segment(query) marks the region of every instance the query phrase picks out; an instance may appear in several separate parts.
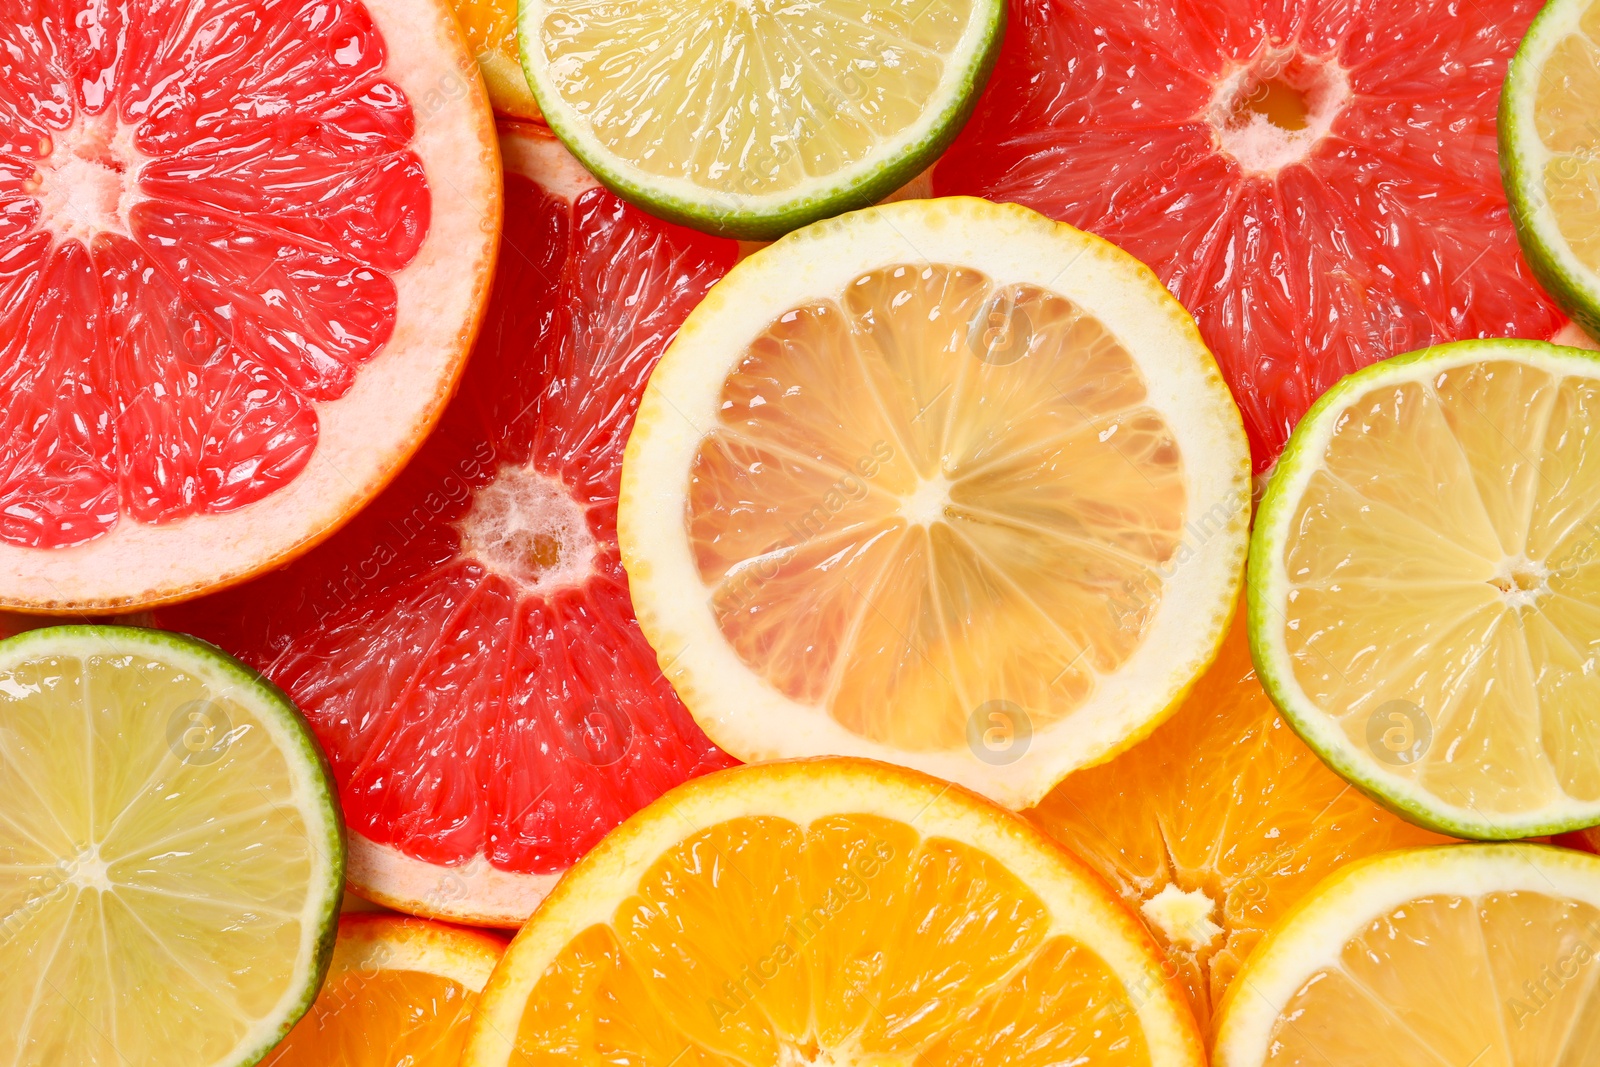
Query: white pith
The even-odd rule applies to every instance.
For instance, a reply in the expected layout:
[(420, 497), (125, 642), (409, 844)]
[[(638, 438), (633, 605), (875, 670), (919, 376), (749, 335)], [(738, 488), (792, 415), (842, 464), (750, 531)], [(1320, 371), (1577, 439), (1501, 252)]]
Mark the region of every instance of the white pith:
[(1348, 74), (1332, 57), (1316, 63), (1316, 76), (1299, 88), (1304, 94), (1307, 111), (1305, 128), (1298, 130), (1281, 129), (1264, 114), (1252, 114), (1242, 124), (1235, 119), (1240, 97), (1247, 87), (1275, 77), (1295, 54), (1290, 50), (1267, 50), (1248, 64), (1233, 69), (1218, 83), (1206, 116), (1214, 127), (1220, 148), (1235, 159), (1246, 172), (1274, 176), (1285, 166), (1305, 161), (1334, 124), (1351, 97)]
[(1326, 878), (1258, 945), (1231, 986), (1219, 1016), (1212, 1060), (1215, 1067), (1259, 1067), (1268, 1061), (1272, 1034), (1285, 1006), (1316, 972), (1336, 966), (1341, 952), (1352, 939), (1367, 932), (1368, 924), (1413, 900), (1431, 896), (1481, 897), (1495, 892), (1525, 892), (1578, 901), (1600, 908), (1600, 859), (1580, 852), (1537, 845), (1500, 844), (1492, 845), (1448, 845), (1395, 851), (1350, 864)]
[[(1496, 359), (1525, 363), (1554, 376), (1599, 377), (1594, 357), (1538, 342), (1465, 341), (1433, 350), (1438, 354), (1420, 361), (1378, 364), (1345, 381), (1325, 395), (1326, 406), (1316, 417), (1303, 420), (1275, 472), (1271, 494), (1257, 518), (1256, 536), (1265, 549), (1251, 556), (1252, 644), (1263, 670), (1280, 690), (1274, 697), (1286, 717), (1338, 773), (1382, 793), (1385, 798), (1414, 813), (1450, 821), (1450, 832), (1503, 839), (1541, 834), (1553, 823), (1582, 824), (1600, 822), (1600, 803), (1566, 796), (1530, 812), (1489, 815), (1475, 808), (1449, 803), (1414, 780), (1386, 766), (1348, 734), (1339, 721), (1316, 705), (1297, 681), (1281, 622), (1291, 585), (1284, 560), (1284, 548), (1297, 507), (1341, 423), (1340, 413), (1359, 404), (1363, 396), (1409, 382), (1428, 383), (1452, 369)], [(1504, 592), (1509, 604), (1536, 605), (1541, 593), (1537, 587), (1527, 592)], [(1509, 558), (1501, 566), (1508, 578), (1524, 561)], [(1533, 574), (1548, 573), (1543, 561), (1525, 561)]]
[(319, 434), (311, 460), (293, 482), (260, 501), (224, 514), (200, 514), (153, 526), (123, 515), (110, 532), (91, 542), (66, 549), (35, 549), (0, 543), (0, 606), (29, 611), (126, 610), (179, 600), (238, 581), (297, 555), (333, 531), (385, 485), (432, 426), (452, 391), (474, 337), (497, 251), (501, 177), (491, 118), (479, 75), (452, 12), (442, 0), (364, 0), (390, 57), (382, 75), (408, 94), (417, 128), (410, 146), (423, 161), (431, 196), (431, 218), (426, 239), (411, 263), (393, 277), (399, 300), (393, 332), (386, 346), (357, 372), (355, 383), (341, 399), (316, 405)]
[(493, 936), (449, 926), (384, 915), (372, 915), (341, 919), (337, 946), (328, 977), (329, 986), (345, 971), (367, 979), (382, 970), (413, 971), (449, 979), (475, 994), (481, 992), (502, 952), (502, 947)]
[[(1212, 658), (1229, 616), (1240, 579), (1249, 509), (1248, 455), (1237, 411), (1187, 315), (1144, 268), (1110, 245), (1024, 210), (960, 197), (875, 207), (807, 227), (740, 263), (689, 317), (653, 374), (625, 455), (618, 531), (637, 614), (667, 676), (711, 740), (745, 761), (825, 754), (863, 756), (907, 765), (961, 783), (1013, 808), (1034, 803), (1069, 771), (1103, 760), (1155, 726)], [(1188, 517), (1225, 515), (1215, 536), (1185, 536), (1192, 553), (1174, 567), (1143, 645), (1078, 710), (1035, 732), (1023, 757), (1003, 767), (984, 763), (966, 749), (912, 753), (854, 734), (817, 706), (789, 699), (746, 666), (723, 636), (693, 559), (684, 518), (689, 471), (699, 443), (716, 422), (722, 382), (751, 342), (778, 314), (820, 297), (837, 296), (860, 274), (899, 263), (943, 263), (977, 268), (1000, 286), (1021, 282), (1059, 293), (1101, 321), (1140, 365), (1148, 387), (1148, 404), (1163, 417), (1184, 455)]]
[(39, 227), (54, 234), (58, 242), (75, 240), (88, 245), (99, 232), (130, 236), (129, 214), (140, 198), (138, 178), (146, 159), (133, 144), (134, 127), (118, 120), (113, 110), (94, 116), (77, 115), (69, 128), (52, 136), (50, 152), (38, 162), (33, 193), (40, 203)]
[[(598, 546), (588, 526), (586, 513), (559, 479), (540, 473), (532, 468), (502, 465), (491, 482), (475, 491), (467, 514), (455, 523), (462, 539), (461, 555), (473, 558), (529, 595), (548, 596), (560, 590), (580, 586), (595, 574), (594, 565)], [(530, 549), (555, 557), (547, 566), (530, 557)]]

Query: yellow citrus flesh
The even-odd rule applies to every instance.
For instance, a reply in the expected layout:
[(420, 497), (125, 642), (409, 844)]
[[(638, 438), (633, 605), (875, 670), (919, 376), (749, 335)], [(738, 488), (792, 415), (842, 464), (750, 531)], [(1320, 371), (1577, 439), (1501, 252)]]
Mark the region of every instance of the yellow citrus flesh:
[[(1594, 420), (1600, 413), (1600, 364), (1575, 351), (1529, 342), (1474, 342), (1382, 364), (1366, 382), (1354, 379), (1295, 458), (1294, 488), (1283, 493), (1282, 515), (1269, 494), (1257, 535), (1273, 542), (1258, 555), (1271, 584), (1255, 620), (1271, 638), (1260, 650), (1276, 665), (1268, 677), (1287, 712), (1347, 773), (1437, 827), (1475, 835), (1524, 836), (1591, 822), (1600, 806), (1600, 671), (1600, 453), (1592, 445)], [(1317, 739), (1325, 722), (1331, 740)]]
[(1594, 117), (1600, 98), (1600, 3), (1588, 5), (1571, 33), (1561, 38), (1551, 49), (1538, 76), (1534, 99), (1534, 119), (1538, 138), (1548, 155), (1543, 164), (1544, 189), (1556, 227), (1574, 256), (1591, 271), (1600, 271), (1600, 136)]
[(1386, 849), (1450, 840), (1411, 825), (1376, 805), (1329, 770), (1282, 721), (1255, 677), (1241, 611), (1217, 659), (1174, 716), (1147, 739), (1110, 762), (1069, 775), (1029, 816), (1103, 875), (1142, 916), (1186, 988), (1198, 1022), (1206, 1028), (1230, 983), (1261, 936), (1322, 878), (1349, 861)]
[[(908, 751), (961, 746), (974, 708), (1024, 708), (1036, 731), (1071, 713), (1136, 650), (1162, 596), (1161, 570), (1178, 546), (1187, 506), (1182, 457), (1129, 352), (1093, 317), (1061, 296), (1030, 286), (1001, 286), (972, 268), (900, 265), (863, 274), (836, 300), (820, 300), (781, 315), (752, 344), (723, 385), (718, 424), (705, 436), (694, 459), (688, 502), (689, 542), (722, 633), (744, 663), (793, 701), (816, 705), (854, 734)], [(1125, 613), (1107, 612), (1107, 599), (1127, 600)], [(1018, 358), (1031, 349), (1052, 358)]]
[(460, 1061), (469, 1020), (483, 986), (503, 951), (503, 943), (490, 936), (415, 918), (363, 915), (342, 918), (331, 967), (316, 1002), (285, 1040), (262, 1063), (268, 1067), (453, 1067)]
[(1600, 1053), (1600, 859), (1579, 853), (1525, 845), (1470, 845), (1389, 853), (1336, 874), (1266, 943), (1273, 950), (1252, 958), (1224, 1009), (1214, 1061), (1220, 1067), (1295, 1067), (1332, 1064), (1349, 1067), (1589, 1067)]
[(686, 1064), (767, 1067), (796, 1064), (1010, 1064), (1025, 1067), (1077, 1062), (1131, 1065), (1198, 1062), (1200, 1044), (1180, 997), (1162, 978), (1149, 940), (1100, 883), (1020, 820), (934, 780), (865, 762), (834, 760), (737, 769), (668, 795), (573, 872), (519, 936), (492, 982), (464, 1064)]
[(517, 36), (517, 0), (450, 0), (465, 33), (468, 45), (475, 57), (487, 88), (491, 104), (496, 112), (520, 119), (536, 120), (541, 118), (537, 103), (528, 86), (520, 64)]

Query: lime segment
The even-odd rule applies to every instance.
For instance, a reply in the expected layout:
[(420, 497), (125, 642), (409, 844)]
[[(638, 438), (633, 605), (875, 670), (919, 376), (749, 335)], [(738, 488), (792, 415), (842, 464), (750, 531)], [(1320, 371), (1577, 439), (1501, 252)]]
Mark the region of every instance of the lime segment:
[(285, 1033), (312, 1000), (326, 968), (343, 880), (342, 826), (322, 758), (286, 696), (212, 646), (181, 636), (131, 628), (85, 626), (39, 629), (0, 643), (0, 759), (8, 792), (0, 824), (0, 936), (9, 965), (0, 976), (0, 1060), (20, 1064), (117, 1064), (226, 1065), (252, 1063)]

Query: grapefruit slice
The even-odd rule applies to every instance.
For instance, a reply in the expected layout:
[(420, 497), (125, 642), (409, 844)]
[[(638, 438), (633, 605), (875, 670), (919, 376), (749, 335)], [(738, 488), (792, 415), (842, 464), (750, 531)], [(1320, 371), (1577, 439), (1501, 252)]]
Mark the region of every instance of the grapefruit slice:
[(1387, 849), (1448, 841), (1386, 811), (1340, 779), (1285, 724), (1258, 681), (1251, 663), (1244, 614), (1240, 611), (1218, 657), (1175, 715), (1143, 742), (1108, 763), (1071, 774), (1028, 815), (1105, 877), (1143, 918), (1174, 967), (1204, 1031), (1243, 962), (1267, 930), (1323, 878), (1347, 862)]
[(1534, 844), (1475, 844), (1403, 850), (1352, 863), (1327, 879), (1260, 943), (1223, 1005), (1212, 1062), (1222, 1067), (1592, 1067), (1600, 1056), (1600, 857)]
[(865, 755), (943, 776), (1016, 808), (1034, 803), (1071, 770), (1109, 758), (1155, 728), (1216, 654), (1239, 590), (1250, 507), (1248, 450), (1235, 407), (1190, 318), (1148, 270), (1106, 242), (1017, 206), (951, 198), (903, 201), (856, 212), (796, 232), (744, 260), (696, 307), (651, 378), (624, 462), (619, 533), (641, 623), (678, 692), (710, 737), (743, 761), (817, 755)]
[(457, 1067), (477, 999), (503, 952), (505, 943), (496, 936), (421, 919), (379, 915), (347, 915), (340, 919), (331, 964), (316, 1001), (284, 1041), (261, 1062), (268, 1067)]
[(678, 701), (636, 623), (616, 543), (616, 503), (623, 448), (643, 386), (665, 343), (709, 286), (734, 262), (738, 246), (657, 221), (600, 189), (550, 134), (537, 127), (506, 125), (502, 140), (507, 169), (504, 246), (489, 317), (463, 384), (436, 431), (392, 487), (335, 537), (289, 568), (226, 593), (156, 614), (158, 624), (205, 635), (255, 665), (294, 695), (332, 762), (351, 834), (349, 882), (361, 894), (401, 910), (488, 924), (519, 925), (565, 868), (635, 809), (689, 776), (732, 762), (707, 741)]
[(737, 768), (685, 784), (629, 820), (574, 869), (512, 943), (483, 992), (462, 1067), (600, 1067), (607, 1064), (791, 1067), (853, 1064), (934, 1067), (1039, 1067), (1090, 1063), (1107, 1067), (1199, 1067), (1205, 1062), (1197, 1029), (1148, 934), (1099, 879), (1024, 820), (947, 783), (889, 765), (854, 759), (817, 759)]
[(1517, 246), (1498, 172), (1495, 129), (1497, 97), (1506, 65), (1541, 0), (1356, 4), (1077, 0), (1012, 0), (1010, 26), (995, 73), (974, 117), (933, 174), (936, 194), (970, 193), (1022, 204), (1108, 238), (1151, 266), (1196, 318), (1242, 408), (1258, 471), (1270, 465), (1310, 402), (1344, 374), (1381, 358), (1438, 342), (1477, 337), (1550, 337), (1565, 321), (1533, 283)]
[(146, 4), (20, 5), (0, 28), (7, 64), (0, 74), (0, 381), (8, 402), (0, 422), (0, 605), (33, 611), (125, 609), (188, 597), (282, 563), (325, 535), (378, 492), (425, 436), (453, 389), (486, 300), (500, 214), (498, 163), (487, 105), (458, 30), (443, 0), (292, 0), (265, 6), (209, 0), (163, 0)]

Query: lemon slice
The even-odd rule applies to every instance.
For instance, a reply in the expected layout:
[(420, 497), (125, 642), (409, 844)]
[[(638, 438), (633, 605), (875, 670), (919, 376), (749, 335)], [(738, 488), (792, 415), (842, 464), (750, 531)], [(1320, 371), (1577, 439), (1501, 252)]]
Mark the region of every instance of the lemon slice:
[(1499, 123), (1500, 161), (1513, 220), (1531, 268), (1546, 290), (1589, 332), (1600, 337), (1600, 125), (1594, 118), (1600, 110), (1600, 3), (1595, 0), (1551, 0), (1534, 20), (1509, 65), (1502, 91)]
[(6, 965), (0, 976), (0, 1061), (26, 1066), (160, 1064), (179, 1067), (253, 1064), (284, 1035), (314, 999), (332, 950), (344, 870), (342, 826), (323, 759), (291, 703), (277, 688), (210, 645), (171, 633), (116, 627), (72, 626), (34, 630), (0, 643), (0, 759), (6, 796), (0, 815), (0, 928)]
[(969, 116), (994, 63), (1006, 20), (1004, 0), (811, 0), (801, 5), (768, 0), (644, 0), (622, 5), (591, 0), (522, 0), (518, 32), (524, 69), (545, 120), (566, 145), (608, 187), (659, 216), (728, 236), (766, 240), (813, 220), (879, 201), (931, 164)]
[(1600, 858), (1538, 845), (1458, 845), (1405, 850), (1357, 861), (1329, 877), (1265, 938), (1246, 963), (1222, 1005), (1212, 1062), (1223, 1067), (1590, 1067), (1600, 1046)]
[(843, 753), (903, 763), (967, 785), (1014, 808), (1034, 802), (1070, 770), (1111, 756), (1154, 728), (1215, 654), (1233, 610), (1249, 520), (1249, 458), (1239, 416), (1192, 321), (1147, 269), (1106, 242), (1016, 206), (958, 198), (894, 203), (818, 224), (760, 251), (734, 268), (692, 313), (652, 375), (624, 459), (618, 535), (641, 625), (685, 704), (714, 742), (743, 760)]
[(628, 820), (569, 872), (512, 943), (481, 996), (462, 1067), (600, 1067), (611, 1064), (783, 1067), (833, 1064), (1012, 1067), (1089, 1063), (1111, 1067), (1202, 1065), (1199, 1032), (1146, 932), (1096, 876), (1020, 818), (926, 776), (862, 760), (812, 760), (737, 768), (692, 780)]
[(1471, 341), (1401, 355), (1348, 376), (1321, 398), (1295, 430), (1260, 507), (1251, 554), (1249, 618), (1253, 654), (1266, 690), (1297, 732), (1339, 773), (1415, 823), (1459, 837), (1510, 838), (1554, 833), (1600, 822), (1600, 458), (1600, 357), (1536, 341)]
[(332, 962), (315, 1003), (284, 1041), (262, 1061), (262, 1067), (447, 1067), (457, 1066), (477, 999), (505, 948), (499, 937), (423, 919), (382, 914), (346, 915), (340, 919)]

